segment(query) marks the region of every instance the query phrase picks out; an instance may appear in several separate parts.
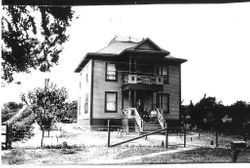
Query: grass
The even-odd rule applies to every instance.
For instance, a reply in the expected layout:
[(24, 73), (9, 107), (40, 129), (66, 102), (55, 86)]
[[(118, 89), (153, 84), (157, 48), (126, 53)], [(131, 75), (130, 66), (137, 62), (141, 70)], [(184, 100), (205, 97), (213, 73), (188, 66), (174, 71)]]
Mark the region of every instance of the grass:
[[(148, 158), (144, 158), (139, 162), (148, 163), (228, 163), (232, 162), (232, 158), (233, 152), (231, 149), (217, 148), (198, 148), (196, 149), (182, 152), (178, 153), (161, 155), (156, 157)], [(238, 162), (250, 162), (250, 151), (244, 151), (246, 152), (241, 152), (241, 153), (237, 161)]]
[(120, 159), (127, 158), (135, 156), (139, 156), (139, 155), (141, 156), (153, 153), (162, 152), (160, 151), (165, 151), (167, 150), (177, 148), (175, 147), (171, 147), (167, 149), (157, 146), (159, 147), (153, 147), (155, 146), (149, 147), (150, 146), (146, 147), (142, 147), (138, 149), (138, 147), (132, 147), (128, 148), (125, 150), (119, 153), (115, 158), (116, 159)]
[(15, 164), (19, 165), (17, 164), (23, 164), (25, 160), (25, 159), (24, 155), (25, 151), (24, 149), (20, 149), (16, 148), (18, 149), (13, 149), (10, 151), (11, 152), (7, 154), (2, 156), (2, 160), (3, 164), (7, 164), (11, 165)]
[[(13, 149), (9, 151), (2, 156), (2, 163), (6, 165), (32, 164), (37, 165), (51, 165), (58, 164), (62, 165), (67, 164), (108, 164), (110, 160), (118, 160), (135, 156), (142, 156), (153, 153), (157, 153), (162, 151), (171, 150), (175, 149), (165, 149), (161, 147), (151, 147), (147, 146), (143, 147), (132, 147), (128, 148), (124, 146), (120, 146), (112, 148), (102, 147), (88, 147), (80, 148), (46, 149)], [(192, 150), (169, 154), (164, 154), (153, 157), (149, 157), (143, 158), (133, 161), (129, 162), (125, 164), (136, 164), (167, 163), (219, 163), (232, 162), (232, 156), (233, 152), (231, 149), (217, 148), (198, 148)], [(243, 152), (241, 152), (239, 157), (238, 162), (250, 162), (250, 150)]]
[[(161, 146), (163, 138), (159, 137), (158, 135), (154, 136), (150, 136), (146, 139), (141, 139), (118, 146), (110, 148), (107, 147), (107, 132), (98, 132), (94, 131), (92, 132), (80, 130), (72, 124), (73, 125), (61, 125), (62, 129), (60, 133), (61, 138), (55, 143), (49, 143), (43, 148), (39, 147), (40, 143), (35, 143), (40, 141), (40, 135), (36, 133), (37, 139), (35, 142), (36, 138), (26, 142), (23, 146), (18, 143), (15, 145), (23, 148), (18, 148), (6, 151), (3, 151), (2, 159), (2, 163), (6, 165), (16, 165), (20, 164), (39, 165), (47, 165), (86, 164), (108, 164), (114, 161), (123, 164), (133, 164), (168, 163), (194, 163), (231, 162), (233, 153), (232, 149), (226, 149), (232, 140), (235, 140), (231, 137), (219, 137), (219, 148), (214, 148), (216, 145), (210, 145), (210, 141), (215, 139), (214, 134), (201, 134), (200, 139), (197, 134), (188, 134), (187, 139), (187, 147), (195, 147), (197, 148), (187, 151), (173, 153), (163, 154), (152, 157), (145, 157), (147, 155), (164, 151), (180, 149), (178, 146), (171, 146), (167, 149), (165, 149)], [(118, 132), (111, 132), (111, 144), (117, 143), (130, 138), (138, 136), (137, 134), (121, 134)], [(183, 137), (169, 135), (169, 145), (173, 145), (183, 143)], [(250, 162), (250, 150), (240, 153), (238, 160), (238, 162)], [(52, 138), (47, 140), (55, 140), (55, 134), (51, 134)], [(139, 156), (137, 160), (131, 160), (129, 158), (136, 158), (133, 156)], [(130, 161), (125, 163), (120, 159), (130, 160)], [(192, 142), (190, 139), (192, 136)]]

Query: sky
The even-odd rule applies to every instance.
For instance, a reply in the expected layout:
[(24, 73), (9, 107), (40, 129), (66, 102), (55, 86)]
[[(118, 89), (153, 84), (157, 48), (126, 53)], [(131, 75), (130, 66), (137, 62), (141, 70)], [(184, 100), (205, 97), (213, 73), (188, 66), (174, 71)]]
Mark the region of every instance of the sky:
[(74, 6), (75, 18), (67, 32), (70, 36), (68, 41), (64, 45), (64, 49), (60, 56), (59, 65), (54, 67), (50, 73), (42, 73), (34, 71), (30, 74), (20, 74), (16, 76), (16, 80), (22, 80), (22, 85), (11, 84), (1, 88), (1, 96), (0, 101), (5, 102), (12, 101), (16, 101), (20, 102), (19, 96), (21, 92), (26, 92), (38, 86), (43, 86), (45, 78), (49, 78), (61, 87), (64, 86), (69, 91), (69, 100), (77, 100), (78, 94), (79, 75), (73, 72), (84, 56), (88, 52), (95, 52), (106, 46), (114, 36), (129, 36), (137, 38), (149, 38), (162, 48), (171, 52), (171, 56), (187, 59), (188, 61), (182, 65), (182, 96), (183, 104), (189, 104), (191, 99), (194, 103), (199, 101), (205, 93), (209, 96), (216, 97), (217, 101), (222, 101), (224, 105), (229, 105), (239, 100), (250, 102), (250, 15), (250, 3), (214, 4), (197, 4), (183, 5), (179, 4), (153, 5), (138, 5), (106, 6)]

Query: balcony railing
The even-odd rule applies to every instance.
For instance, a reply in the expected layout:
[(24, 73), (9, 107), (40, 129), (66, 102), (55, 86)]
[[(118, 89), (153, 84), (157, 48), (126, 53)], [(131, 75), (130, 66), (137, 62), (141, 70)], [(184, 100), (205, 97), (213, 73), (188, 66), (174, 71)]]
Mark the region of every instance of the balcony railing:
[(164, 79), (162, 76), (155, 76), (143, 75), (131, 74), (127, 74), (129, 75), (125, 75), (123, 79), (123, 83), (126, 84), (138, 84), (155, 85), (163, 85)]

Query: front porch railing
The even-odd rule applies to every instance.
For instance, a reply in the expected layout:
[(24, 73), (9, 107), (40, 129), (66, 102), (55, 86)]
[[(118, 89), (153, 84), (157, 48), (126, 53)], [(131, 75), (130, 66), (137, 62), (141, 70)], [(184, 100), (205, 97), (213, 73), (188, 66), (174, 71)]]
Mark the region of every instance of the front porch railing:
[(163, 116), (159, 110), (160, 109), (156, 109), (157, 113), (157, 117), (158, 121), (162, 128), (166, 127), (165, 126), (165, 121)]
[(137, 126), (138, 125), (140, 133), (141, 132), (143, 131), (143, 120), (139, 114), (136, 108), (126, 108), (128, 109), (124, 109), (122, 110), (123, 114), (122, 114), (124, 118), (134, 118), (136, 122)]

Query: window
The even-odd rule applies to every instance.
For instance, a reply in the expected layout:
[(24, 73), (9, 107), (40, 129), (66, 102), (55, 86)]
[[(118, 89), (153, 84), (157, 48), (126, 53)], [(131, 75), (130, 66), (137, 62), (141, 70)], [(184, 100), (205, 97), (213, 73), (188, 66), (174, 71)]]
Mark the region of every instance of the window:
[(106, 66), (106, 80), (109, 81), (117, 81), (117, 77), (116, 64), (111, 63), (107, 63)]
[(168, 74), (168, 68), (165, 66), (163, 66), (162, 69), (162, 74), (163, 76), (167, 76)]
[(169, 72), (168, 66), (157, 66), (157, 75), (165, 76), (164, 77), (164, 84), (168, 84), (169, 83), (168, 72), (169, 74), (168, 70)]
[(81, 97), (79, 97), (79, 101), (78, 105), (79, 103), (78, 108), (79, 106), (78, 114), (81, 115)]
[(85, 113), (88, 113), (88, 94), (87, 92), (85, 96), (84, 109)]
[(169, 113), (169, 94), (157, 94), (157, 108), (159, 108), (163, 110), (163, 114), (165, 114)]
[(88, 82), (88, 73), (86, 73), (86, 85)]
[(117, 110), (117, 92), (105, 92), (105, 112), (116, 112)]

